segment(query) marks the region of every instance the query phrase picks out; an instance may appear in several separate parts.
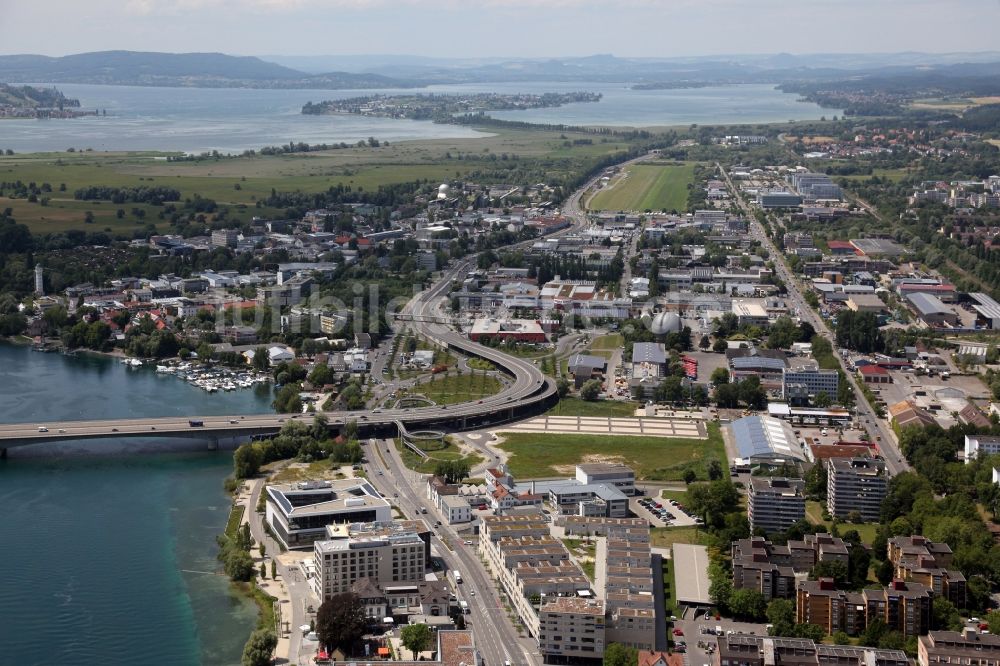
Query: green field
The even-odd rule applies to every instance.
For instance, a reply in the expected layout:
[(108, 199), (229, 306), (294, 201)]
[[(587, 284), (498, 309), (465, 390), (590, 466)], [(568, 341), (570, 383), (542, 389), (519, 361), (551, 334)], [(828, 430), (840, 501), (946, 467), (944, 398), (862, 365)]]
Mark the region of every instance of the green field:
[(590, 460), (621, 462), (634, 468), (638, 479), (680, 481), (686, 469), (693, 469), (700, 479), (707, 479), (707, 462), (715, 458), (725, 464), (724, 446), (718, 424), (709, 424), (709, 438), (705, 440), (653, 437), (575, 434), (521, 433), (509, 432), (503, 433), (504, 441), (498, 445), (510, 454), (508, 465), (514, 477), (547, 477), (566, 476), (576, 464)]
[(688, 198), (688, 185), (694, 181), (694, 164), (668, 165), (660, 164), (639, 164), (629, 167), (624, 174), (612, 182), (607, 188), (596, 195), (589, 203), (592, 210), (633, 211), (686, 210)]
[(438, 462), (465, 459), (471, 468), (483, 461), (482, 457), (476, 454), (464, 455), (458, 446), (447, 440), (442, 444), (422, 444), (424, 452), (430, 457), (424, 459), (402, 444), (401, 440), (397, 439), (394, 442), (401, 455), (404, 464), (409, 468), (420, 473), (429, 474), (433, 473)]
[[(852, 530), (856, 530), (863, 542), (870, 545), (874, 541), (878, 527), (878, 525), (873, 523), (859, 523), (837, 522), (838, 531), (842, 535), (848, 531)], [(806, 519), (811, 523), (825, 526), (829, 529), (833, 525), (833, 521), (825, 521), (822, 517), (823, 507), (821, 503), (816, 501), (806, 501)]]
[[(68, 229), (107, 230), (129, 236), (153, 223), (161, 233), (168, 230), (168, 222), (158, 219), (163, 207), (74, 200), (74, 190), (88, 186), (166, 186), (178, 189), (184, 199), (199, 196), (215, 200), (231, 219), (249, 220), (252, 216), (282, 218), (284, 210), (257, 206), (273, 191), (318, 193), (338, 184), (349, 185), (353, 190), (373, 191), (383, 185), (421, 180), (439, 182), (453, 178), (475, 178), (481, 182), (510, 181), (500, 166), (521, 169), (536, 180), (574, 177), (589, 168), (595, 160), (630, 148), (628, 142), (611, 137), (600, 139), (584, 133), (489, 128), (478, 138), (407, 141), (379, 147), (358, 147), (305, 153), (167, 162), (168, 153), (140, 152), (100, 152), (46, 153), (0, 156), (0, 182), (49, 183), (52, 188), (47, 206), (0, 195), (0, 209), (12, 207), (15, 219), (35, 232), (61, 232)], [(85, 211), (93, 212), (94, 224), (84, 224)], [(131, 215), (134, 207), (145, 211), (145, 217)], [(125, 218), (117, 219), (117, 209), (125, 209)], [(577, 138), (585, 138), (592, 143), (573, 144)]]
[(434, 380), (414, 387), (413, 394), (420, 394), (440, 405), (446, 405), (477, 400), (499, 393), (502, 388), (501, 382), (493, 376), (478, 372), (474, 374), (468, 373), (460, 375), (436, 376)]
[(651, 528), (650, 533), (650, 542), (653, 547), (670, 547), (676, 543), (680, 543), (700, 545), (712, 545), (713, 541), (710, 535), (705, 531), (698, 527), (668, 527), (664, 528)]
[(621, 349), (624, 344), (624, 337), (620, 334), (616, 333), (600, 336), (594, 339), (590, 347), (591, 350), (612, 350)]
[(557, 416), (583, 416), (606, 417), (629, 417), (634, 416), (635, 409), (639, 406), (637, 402), (629, 402), (605, 400), (590, 402), (574, 397), (564, 397), (546, 414)]

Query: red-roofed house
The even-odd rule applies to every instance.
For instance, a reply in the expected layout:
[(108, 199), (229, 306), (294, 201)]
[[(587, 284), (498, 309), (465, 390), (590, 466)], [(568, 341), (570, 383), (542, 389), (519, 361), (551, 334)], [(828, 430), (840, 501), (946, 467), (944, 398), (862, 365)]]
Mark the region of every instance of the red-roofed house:
[(832, 240), (827, 242), (828, 247), (831, 254), (840, 255), (860, 254), (856, 247), (847, 241), (842, 241)]
[(883, 384), (892, 383), (891, 375), (887, 369), (877, 365), (867, 365), (859, 367), (858, 371), (865, 384)]
[(684, 659), (682, 654), (665, 652), (640, 650), (638, 653), (638, 662), (637, 666), (684, 666)]

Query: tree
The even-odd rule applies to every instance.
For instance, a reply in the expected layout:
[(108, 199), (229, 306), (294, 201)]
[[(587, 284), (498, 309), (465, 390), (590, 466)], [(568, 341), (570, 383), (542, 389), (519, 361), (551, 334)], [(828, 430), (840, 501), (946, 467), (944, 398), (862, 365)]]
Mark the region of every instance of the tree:
[(713, 481), (721, 479), (723, 476), (723, 471), (721, 463), (717, 460), (711, 460), (708, 465), (707, 472), (709, 480)]
[(277, 579), (277, 573), (276, 560), (272, 559), (270, 567), (270, 572), (272, 580)]
[(638, 652), (636, 648), (612, 642), (607, 645), (604, 652), (603, 666), (637, 666), (638, 662)]
[(728, 347), (727, 340), (724, 338), (716, 338), (712, 346), (712, 350), (717, 353), (722, 353), (726, 351)]
[(246, 582), (251, 580), (254, 576), (256, 572), (253, 559), (249, 553), (241, 548), (230, 547), (224, 551), (223, 568), (232, 581)]
[(746, 588), (732, 591), (729, 598), (729, 609), (737, 618), (749, 621), (757, 621), (765, 616), (766, 608), (766, 602), (762, 594), (756, 590)]
[(697, 478), (697, 474), (690, 468), (685, 470), (683, 474), (682, 478), (685, 484), (690, 484), (694, 482)]
[(262, 460), (260, 450), (252, 444), (246, 443), (239, 446), (234, 454), (234, 474), (237, 479), (243, 479), (250, 478), (256, 475), (259, 471)]
[(277, 645), (278, 639), (271, 629), (258, 629), (253, 632), (244, 647), (241, 660), (241, 666), (266, 666), (271, 664), (273, 653)]
[(566, 396), (569, 392), (570, 388), (570, 384), (568, 380), (562, 377), (561, 377), (556, 381), (557, 390), (559, 397), (562, 398)]
[(1000, 610), (993, 610), (986, 615), (985, 620), (989, 627), (989, 631), (994, 634), (1000, 634)]
[(772, 631), (772, 635), (781, 636), (790, 635), (795, 622), (795, 606), (793, 601), (786, 599), (774, 599), (767, 605), (766, 614), (768, 622), (773, 625)]
[(266, 563), (262, 561), (260, 564), (259, 573), (260, 578), (262, 579), (266, 579), (267, 577), (267, 572)]
[(815, 406), (819, 408), (827, 408), (831, 406), (832, 400), (830, 396), (825, 392), (821, 391), (815, 396), (813, 401)]
[(772, 349), (788, 349), (791, 345), (799, 340), (802, 332), (790, 317), (783, 316), (778, 318), (769, 326), (768, 331), (767, 346)]
[(255, 370), (262, 371), (266, 371), (269, 366), (269, 356), (267, 348), (262, 346), (258, 346), (254, 350), (252, 361), (252, 366)]
[(841, 631), (836, 631), (832, 636), (833, 641), (835, 645), (851, 645), (851, 639), (849, 635), (845, 632)]
[[(962, 619), (959, 612), (951, 601), (943, 597), (935, 596), (932, 601), (932, 627), (938, 630), (961, 631), (962, 627)], [(989, 616), (987, 616), (987, 623), (989, 620)]]
[(702, 335), (699, 341), (699, 348), (703, 350), (707, 350), (711, 345), (710, 339), (708, 335)]
[(718, 367), (712, 371), (710, 378), (710, 382), (716, 386), (728, 383), (730, 378), (728, 369), (725, 367)]
[(580, 397), (586, 401), (594, 401), (598, 400), (601, 390), (601, 382), (596, 379), (591, 379), (583, 384), (580, 390)]
[(463, 458), (449, 461), (441, 461), (436, 464), (434, 470), (434, 474), (444, 479), (446, 483), (458, 483), (467, 478), (471, 470), (470, 465), (467, 459)]
[(366, 624), (364, 608), (356, 593), (345, 592), (333, 596), (321, 604), (316, 617), (316, 630), (320, 643), (330, 652), (338, 648), (349, 654), (352, 648), (364, 635)]
[[(881, 585), (887, 585), (891, 582), (894, 575), (894, 566), (890, 561), (886, 560), (880, 562), (876, 569), (876, 577)], [(1000, 629), (1000, 623), (998, 623), (998, 629)]]
[(825, 560), (819, 562), (815, 565), (810, 573), (810, 578), (814, 580), (821, 578), (833, 578), (838, 586), (844, 585), (848, 579), (848, 566), (845, 562), (837, 561)]
[(424, 624), (411, 624), (402, 628), (400, 635), (403, 646), (410, 650), (413, 660), (417, 660), (417, 653), (424, 652), (430, 645), (433, 637), (431, 628)]

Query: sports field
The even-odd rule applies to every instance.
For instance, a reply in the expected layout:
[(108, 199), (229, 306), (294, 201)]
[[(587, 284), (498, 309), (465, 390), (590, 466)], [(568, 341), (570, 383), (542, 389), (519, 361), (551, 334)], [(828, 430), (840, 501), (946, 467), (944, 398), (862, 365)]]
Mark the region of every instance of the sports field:
[(686, 163), (661, 163), (652, 164), (637, 164), (630, 167), (620, 176), (614, 180), (601, 192), (594, 197), (589, 206), (592, 210), (628, 211), (648, 211), (671, 210), (682, 211), (687, 208), (688, 194), (688, 187), (694, 180), (694, 165)]

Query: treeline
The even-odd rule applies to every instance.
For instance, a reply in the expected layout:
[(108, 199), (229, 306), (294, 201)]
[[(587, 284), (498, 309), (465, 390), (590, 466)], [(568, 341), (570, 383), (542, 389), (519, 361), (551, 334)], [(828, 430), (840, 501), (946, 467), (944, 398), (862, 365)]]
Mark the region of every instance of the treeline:
[(75, 190), (74, 195), (75, 200), (91, 200), (110, 201), (115, 204), (130, 203), (143, 203), (153, 205), (161, 205), (168, 201), (181, 201), (181, 193), (177, 189), (159, 186), (120, 187), (94, 185)]
[(482, 112), (478, 112), (451, 116), (447, 119), (435, 120), (435, 122), (463, 125), (495, 127), (501, 128), (569, 132), (575, 132), (614, 137), (628, 141), (654, 138), (653, 134), (646, 130), (621, 130), (604, 127), (590, 127), (559, 124), (549, 124), (497, 119)]

